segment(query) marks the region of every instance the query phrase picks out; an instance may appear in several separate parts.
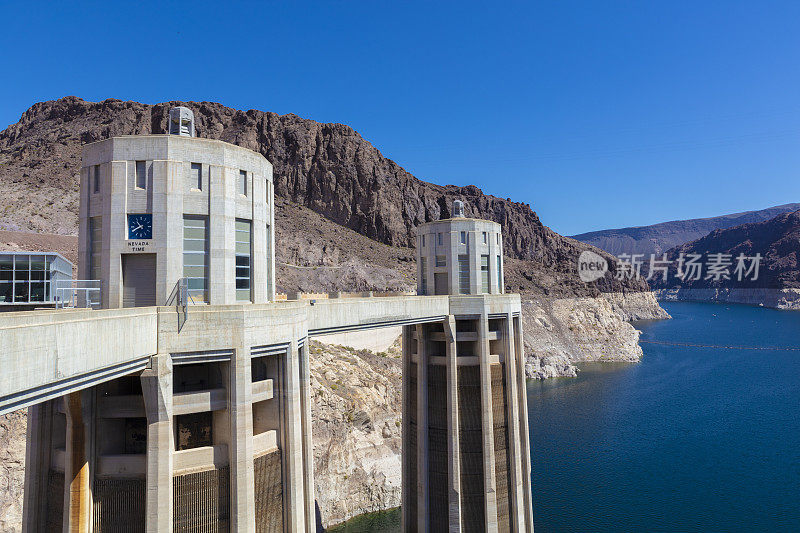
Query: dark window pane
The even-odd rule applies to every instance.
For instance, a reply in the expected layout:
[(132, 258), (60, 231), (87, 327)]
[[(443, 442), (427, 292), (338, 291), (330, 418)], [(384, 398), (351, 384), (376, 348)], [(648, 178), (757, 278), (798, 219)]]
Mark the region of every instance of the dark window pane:
[(237, 267), (236, 270), (236, 277), (241, 278), (249, 278), (250, 274), (250, 270), (249, 267)]
[(250, 263), (249, 260), (249, 256), (245, 256), (237, 255), (236, 258), (236, 266), (239, 267), (248, 267)]
[(175, 416), (175, 423), (177, 427), (177, 437), (176, 450), (182, 450), (213, 445), (212, 430), (212, 412), (204, 412), (192, 414)]
[(27, 270), (16, 270), (15, 273), (15, 280), (18, 281), (28, 281), (29, 277), (29, 271)]
[(246, 278), (244, 279), (236, 279), (236, 289), (249, 289), (250, 287), (250, 280)]
[(146, 418), (125, 418), (125, 454), (146, 454), (147, 427)]
[(28, 291), (29, 287), (27, 282), (22, 283), (15, 283), (15, 302), (28, 302)]
[(12, 302), (12, 284), (5, 282), (0, 282), (0, 302)]
[(44, 283), (35, 282), (30, 284), (30, 301), (35, 302), (40, 302), (44, 301)]

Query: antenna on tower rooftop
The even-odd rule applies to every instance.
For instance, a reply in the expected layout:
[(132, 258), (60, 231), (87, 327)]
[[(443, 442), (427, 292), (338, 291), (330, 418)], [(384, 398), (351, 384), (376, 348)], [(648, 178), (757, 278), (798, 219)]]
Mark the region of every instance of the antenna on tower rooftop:
[(169, 119), (168, 134), (195, 137), (194, 118), (193, 112), (189, 109), (181, 106), (170, 109), (169, 114)]
[(453, 203), (453, 209), (452, 218), (465, 218), (464, 211), (464, 202), (460, 200), (455, 200)]

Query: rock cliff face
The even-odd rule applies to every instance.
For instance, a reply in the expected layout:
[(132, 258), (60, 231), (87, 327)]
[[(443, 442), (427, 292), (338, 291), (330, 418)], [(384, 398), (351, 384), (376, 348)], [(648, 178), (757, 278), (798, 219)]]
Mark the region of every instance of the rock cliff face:
[(672, 248), (700, 238), (717, 229), (724, 229), (747, 223), (763, 222), (782, 214), (800, 209), (800, 203), (792, 203), (760, 210), (731, 214), (714, 217), (667, 222), (646, 226), (595, 231), (573, 236), (578, 240), (595, 246), (617, 256), (623, 253), (631, 254), (639, 253), (648, 255), (652, 253), (661, 254)]
[(526, 374), (528, 378), (543, 379), (564, 376), (576, 376), (576, 363), (594, 361), (637, 362), (642, 356), (642, 348), (638, 345), (639, 333), (629, 322), (634, 320), (671, 318), (658, 304), (651, 292), (624, 295), (618, 294), (604, 295), (600, 297), (556, 298), (533, 297), (523, 301), (523, 334), (527, 361)]
[[(80, 164), (80, 145), (118, 135), (164, 133), (169, 108), (183, 104), (195, 112), (197, 136), (224, 140), (260, 152), (274, 164), (276, 195), (309, 208), (336, 223), (384, 244), (403, 247), (414, 247), (416, 225), (448, 215), (453, 199), (466, 199), (466, 215), (493, 220), (503, 225), (505, 255), (530, 261), (530, 270), (563, 271), (573, 264), (584, 245), (561, 236), (544, 226), (529, 205), (483, 194), (477, 187), (439, 186), (419, 180), (387, 157), (347, 125), (324, 124), (298, 117), (254, 110), (240, 111), (212, 102), (174, 102), (152, 105), (110, 99), (96, 104), (74, 96), (35, 104), (0, 135), (0, 229), (75, 234), (77, 226), (77, 187)], [(596, 285), (606, 293), (619, 289), (646, 290), (646, 284), (619, 284), (610, 276)]]
[(312, 409), (315, 464), (315, 488), (322, 521), (325, 527), (343, 522), (356, 515), (399, 506), (401, 495), (401, 407), (402, 403), (401, 380), (401, 348), (399, 340), (385, 352), (377, 354), (368, 351), (311, 342), (311, 371), (314, 400)]
[(26, 409), (0, 416), (0, 531), (11, 533), (18, 533), (22, 531), (22, 511), (24, 480), (25, 446), (26, 426)]
[[(674, 262), (665, 282), (661, 276), (654, 276), (653, 282), (661, 298), (675, 300), (700, 300), (750, 304), (789, 309), (800, 309), (800, 211), (783, 214), (767, 221), (742, 225), (724, 230), (717, 230), (702, 238), (672, 249), (666, 255)], [(677, 277), (677, 259), (682, 254), (688, 258), (690, 253), (702, 256), (703, 269), (699, 279), (681, 279)], [(741, 280), (736, 273), (737, 257), (741, 254), (748, 258), (761, 254), (757, 277), (744, 271)], [(709, 275), (708, 264), (709, 254), (726, 254), (730, 262), (726, 276)], [(750, 268), (751, 262), (745, 261), (745, 268)]]

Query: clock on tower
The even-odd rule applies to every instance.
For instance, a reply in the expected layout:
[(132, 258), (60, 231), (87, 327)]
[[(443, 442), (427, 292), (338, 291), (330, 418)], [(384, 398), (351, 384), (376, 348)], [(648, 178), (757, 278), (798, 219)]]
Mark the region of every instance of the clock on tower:
[(128, 214), (128, 239), (138, 239), (136, 240), (152, 239), (152, 214)]

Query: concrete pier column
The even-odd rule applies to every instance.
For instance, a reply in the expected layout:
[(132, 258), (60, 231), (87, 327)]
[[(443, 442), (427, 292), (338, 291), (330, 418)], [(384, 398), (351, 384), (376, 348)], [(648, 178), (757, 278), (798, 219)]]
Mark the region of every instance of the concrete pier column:
[(229, 461), (230, 465), (230, 527), (231, 531), (255, 532), (255, 498), (253, 452), (252, 377), (250, 352), (249, 347), (241, 346), (236, 347), (231, 358), (228, 389), (228, 408), (230, 423)]
[(416, 327), (417, 345), (417, 514), (418, 520), (416, 533), (427, 533), (429, 529), (428, 491), (429, 487), (428, 465), (429, 455), (428, 420), (428, 369), (427, 342), (424, 325), (418, 323)]
[(412, 403), (411, 377), (411, 363), (414, 326), (402, 326), (402, 348), (403, 352), (402, 361), (402, 443), (401, 459), (402, 463), (401, 504), (401, 531), (412, 531), (411, 499), (415, 497), (415, 486), (412, 490), (410, 482), (416, 471), (416, 462), (413, 458), (415, 453), (408, 439), (411, 429), (410, 416)]
[(91, 389), (69, 393), (64, 397), (66, 418), (65, 498), (64, 531), (71, 533), (89, 533), (91, 525), (92, 507), (92, 473), (93, 412), (92, 399), (95, 392)]
[(461, 531), (461, 498), (459, 420), (457, 351), (456, 336), (456, 323), (454, 315), (449, 315), (447, 321), (443, 323), (446, 342), (447, 409), (448, 451), (448, 481), (449, 485), (448, 504), (448, 520), (450, 533)]
[(286, 355), (281, 390), (281, 404), (284, 410), (283, 431), (284, 483), (284, 494), (286, 525), (286, 532), (291, 533), (301, 533), (306, 531), (304, 488), (302, 416), (299, 353), (297, 341), (292, 339)]
[(482, 426), (484, 481), (485, 527), (487, 533), (498, 532), (496, 482), (495, 467), (493, 410), (492, 405), (492, 386), (488, 316), (484, 310), (478, 322), (478, 345), (480, 369), (481, 391)]
[(46, 512), (46, 491), (48, 484), (52, 443), (51, 438), (51, 428), (53, 408), (53, 401), (48, 401), (28, 408), (26, 440), (25, 475), (22, 533), (44, 531)]
[(304, 487), (305, 503), (305, 518), (308, 531), (315, 531), (316, 521), (313, 473), (314, 474), (313, 451), (311, 407), (311, 392), (309, 348), (304, 345), (299, 351), (300, 389), (302, 412), (302, 435)]
[(525, 368), (526, 359), (524, 349), (523, 327), (521, 317), (513, 318), (514, 340), (516, 361), (518, 365), (517, 379), (518, 393), (520, 437), (521, 447), (521, 467), (523, 478), (523, 493), (525, 512), (525, 519), (528, 531), (533, 532), (534, 528), (532, 500), (532, 483), (531, 476), (532, 472), (529, 425)]
[[(511, 512), (510, 523), (514, 531), (521, 532), (526, 532), (525, 508), (524, 500), (521, 438), (520, 425), (513, 422), (519, 419), (519, 386), (517, 376), (517, 367), (516, 346), (514, 338), (513, 315), (509, 312), (504, 320), (502, 335), (505, 367), (506, 391), (507, 417), (509, 422), (507, 426), (509, 448), (507, 452), (509, 456), (509, 475)], [(523, 388), (522, 395), (526, 394)]]
[(151, 358), (151, 368), (146, 369), (140, 376), (147, 420), (146, 492), (145, 531), (149, 533), (168, 532), (173, 531), (173, 451), (174, 447), (173, 436), (173, 380), (171, 355), (167, 354), (157, 354)]

